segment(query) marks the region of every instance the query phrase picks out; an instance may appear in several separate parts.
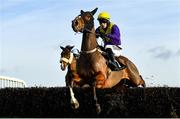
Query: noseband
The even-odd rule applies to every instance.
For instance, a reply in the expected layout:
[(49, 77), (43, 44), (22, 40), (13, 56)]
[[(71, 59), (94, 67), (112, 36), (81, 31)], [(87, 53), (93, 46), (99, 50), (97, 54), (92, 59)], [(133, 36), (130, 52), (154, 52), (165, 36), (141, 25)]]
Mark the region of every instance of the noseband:
[(79, 32), (84, 33), (82, 32), (86, 31), (90, 33), (95, 34), (97, 33), (94, 33), (90, 30), (88, 29), (86, 24), (85, 24), (84, 20), (81, 15), (77, 16), (75, 19), (77, 22), (79, 18), (81, 22), (81, 25), (80, 25), (76, 28), (81, 29), (79, 28), (83, 26), (85, 27), (77, 32)]
[[(84, 21), (80, 15), (76, 17), (74, 21), (79, 21), (80, 20), (81, 21), (81, 25), (76, 26), (79, 31), (76, 32), (80, 32), (83, 33), (85, 26), (85, 25)], [(84, 28), (82, 30), (81, 27), (84, 26)]]
[(64, 61), (66, 63), (71, 64), (73, 60), (73, 53), (71, 51), (70, 56), (70, 58), (68, 59), (64, 57), (61, 58), (60, 61)]

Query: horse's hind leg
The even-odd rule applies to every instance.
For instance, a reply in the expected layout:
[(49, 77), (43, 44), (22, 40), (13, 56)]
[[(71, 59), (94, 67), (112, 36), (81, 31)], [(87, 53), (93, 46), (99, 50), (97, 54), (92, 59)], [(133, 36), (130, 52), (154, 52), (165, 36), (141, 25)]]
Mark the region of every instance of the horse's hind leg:
[(136, 75), (138, 76), (134, 77), (134, 81), (133, 81), (136, 86), (139, 87), (146, 87), (145, 82), (140, 75)]
[(146, 87), (145, 81), (143, 79), (141, 75), (140, 74), (141, 81), (140, 85), (143, 85), (141, 86)]
[(127, 63), (128, 68), (129, 78), (132, 82), (133, 83), (134, 83), (136, 87), (141, 87), (139, 86), (145, 87), (145, 81), (144, 81), (139, 73), (138, 69), (136, 67), (133, 63)]

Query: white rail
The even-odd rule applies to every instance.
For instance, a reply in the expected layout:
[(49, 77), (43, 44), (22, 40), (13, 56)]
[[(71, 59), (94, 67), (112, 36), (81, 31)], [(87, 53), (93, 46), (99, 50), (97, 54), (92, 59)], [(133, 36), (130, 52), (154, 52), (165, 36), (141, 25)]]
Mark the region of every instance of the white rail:
[(26, 83), (22, 80), (15, 78), (4, 76), (0, 76), (0, 88), (8, 88), (6, 87), (14, 88), (19, 87), (17, 88), (22, 88), (27, 87)]

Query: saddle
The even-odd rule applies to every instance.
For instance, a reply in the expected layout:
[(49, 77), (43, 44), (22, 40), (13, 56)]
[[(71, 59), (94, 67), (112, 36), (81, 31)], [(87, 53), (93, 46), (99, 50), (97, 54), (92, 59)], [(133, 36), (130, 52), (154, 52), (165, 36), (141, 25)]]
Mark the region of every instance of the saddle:
[(79, 59), (80, 55), (80, 53), (78, 49), (74, 49), (72, 52), (76, 60)]
[[(97, 47), (103, 52), (101, 53), (107, 61), (107, 64), (109, 68), (113, 71), (118, 71), (123, 69), (127, 67), (126, 66), (120, 62), (117, 61), (111, 49), (109, 48), (105, 49), (104, 47), (100, 46)], [(118, 48), (123, 49), (121, 47)]]

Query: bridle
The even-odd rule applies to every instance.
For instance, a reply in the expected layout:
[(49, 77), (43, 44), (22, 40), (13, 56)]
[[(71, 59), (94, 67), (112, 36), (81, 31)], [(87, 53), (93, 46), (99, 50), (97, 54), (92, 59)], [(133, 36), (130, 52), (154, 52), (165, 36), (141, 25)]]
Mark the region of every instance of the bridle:
[[(82, 25), (79, 26), (79, 27), (83, 25), (85, 27), (81, 30), (77, 32), (82, 33), (86, 32), (97, 35), (100, 35), (95, 32), (93, 32), (87, 28), (87, 26), (84, 22), (84, 20), (81, 15), (80, 15), (76, 17), (75, 20), (79, 19), (83, 19), (81, 21), (83, 20)], [(91, 50), (85, 51), (80, 51), (80, 54), (90, 54), (95, 52), (96, 51), (103, 52), (98, 48), (97, 47)]]
[(74, 58), (72, 51), (70, 54), (70, 58), (69, 59), (64, 57), (63, 56), (60, 60), (61, 63), (62, 61), (68, 64), (71, 64), (73, 60), (73, 56)]
[(96, 35), (96, 33), (94, 33), (90, 30), (88, 29), (86, 24), (85, 24), (84, 20), (81, 15), (78, 15), (75, 19), (75, 20), (80, 19), (81, 19), (82, 23), (81, 21), (82, 24), (78, 27), (76, 28), (81, 29), (79, 27), (83, 26), (85, 27), (77, 32), (83, 33), (84, 32), (88, 32)]

